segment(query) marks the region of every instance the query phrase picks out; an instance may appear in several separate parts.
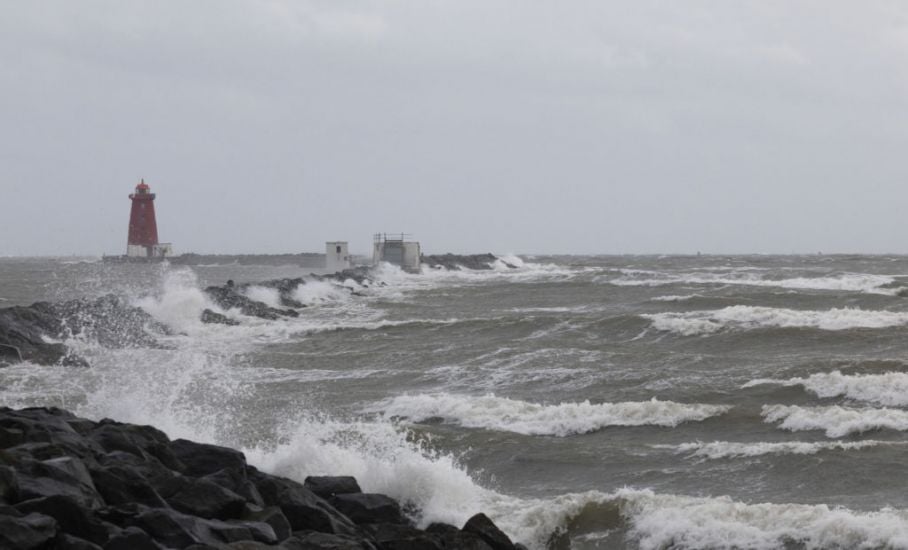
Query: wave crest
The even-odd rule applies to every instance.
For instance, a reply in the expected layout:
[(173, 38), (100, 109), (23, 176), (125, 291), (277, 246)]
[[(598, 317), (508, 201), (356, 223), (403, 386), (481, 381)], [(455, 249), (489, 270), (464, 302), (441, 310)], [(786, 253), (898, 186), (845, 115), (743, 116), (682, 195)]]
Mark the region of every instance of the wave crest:
[(592, 404), (588, 401), (550, 405), (543, 405), (488, 394), (484, 396), (469, 396), (441, 393), (398, 396), (381, 402), (370, 408), (372, 412), (382, 411), (386, 417), (401, 417), (417, 423), (437, 417), (469, 428), (479, 428), (512, 432), (527, 435), (548, 435), (561, 437), (592, 432), (611, 426), (638, 426), (647, 425), (674, 427), (684, 422), (699, 421), (727, 412), (731, 407), (723, 405), (687, 404), (653, 399), (649, 401)]

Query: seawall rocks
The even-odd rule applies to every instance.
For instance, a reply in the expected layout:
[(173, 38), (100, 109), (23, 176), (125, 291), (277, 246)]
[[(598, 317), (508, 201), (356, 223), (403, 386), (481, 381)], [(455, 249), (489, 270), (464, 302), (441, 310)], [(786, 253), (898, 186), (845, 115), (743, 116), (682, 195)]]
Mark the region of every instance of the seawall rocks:
[(157, 428), (121, 423), (107, 419), (95, 422), (56, 408), (0, 409), (0, 549), (46, 550), (225, 549), (287, 549), (437, 550), (458, 548), (504, 550), (520, 549), (483, 514), (477, 514), (461, 528), (436, 523), (423, 530), (416, 527), (397, 502), (386, 495), (363, 493), (355, 479), (348, 477), (311, 477), (302, 483), (264, 473), (249, 465), (241, 451), (184, 440), (172, 441)]

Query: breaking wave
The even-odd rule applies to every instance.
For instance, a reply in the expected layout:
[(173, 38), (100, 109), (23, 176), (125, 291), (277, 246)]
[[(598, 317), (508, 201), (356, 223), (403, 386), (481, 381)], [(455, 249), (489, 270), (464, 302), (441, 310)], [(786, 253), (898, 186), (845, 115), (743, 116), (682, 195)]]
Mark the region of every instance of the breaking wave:
[(804, 378), (797, 377), (785, 380), (771, 379), (757, 379), (744, 384), (744, 388), (765, 384), (773, 384), (785, 386), (801, 386), (821, 398), (843, 396), (853, 400), (898, 407), (908, 406), (908, 373), (898, 372), (889, 372), (881, 374), (869, 374), (845, 375), (836, 370), (829, 373), (817, 373)]
[(868, 310), (853, 308), (836, 308), (824, 311), (806, 310), (750, 306), (731, 306), (722, 309), (686, 312), (671, 312), (641, 315), (651, 321), (653, 328), (688, 336), (716, 333), (724, 329), (739, 330), (766, 328), (813, 328), (834, 331), (858, 328), (884, 328), (908, 324), (908, 312), (899, 312)]
[(810, 455), (829, 450), (858, 450), (866, 448), (895, 443), (871, 440), (851, 442), (834, 441), (830, 442), (803, 442), (799, 441), (781, 442), (753, 442), (747, 443), (723, 441), (686, 443), (678, 445), (657, 445), (653, 447), (672, 449), (679, 454), (689, 453), (688, 458), (719, 459), (741, 457), (753, 457), (765, 455), (780, 455), (787, 454)]
[(527, 435), (546, 435), (562, 437), (596, 431), (612, 426), (639, 426), (648, 425), (674, 427), (684, 422), (699, 421), (727, 412), (731, 407), (722, 405), (688, 404), (653, 399), (649, 401), (593, 404), (588, 401), (553, 405), (542, 405), (488, 394), (484, 396), (470, 396), (442, 393), (430, 395), (404, 395), (388, 399), (369, 408), (368, 412), (381, 412), (387, 417), (400, 417), (416, 423), (437, 417), (469, 428), (479, 428), (512, 432)]
[(838, 406), (820, 407), (809, 407), (778, 405), (764, 405), (761, 413), (767, 423), (779, 423), (779, 428), (792, 431), (824, 430), (827, 437), (836, 438), (856, 433), (861, 433), (872, 430), (887, 429), (902, 431), (908, 430), (908, 411), (884, 408), (850, 408)]
[(857, 273), (844, 273), (837, 276), (801, 277), (774, 279), (764, 277), (761, 273), (750, 270), (723, 272), (672, 273), (642, 270), (630, 270), (622, 269), (620, 277), (608, 279), (600, 278), (599, 280), (617, 286), (662, 286), (678, 284), (723, 285), (738, 285), (780, 288), (798, 290), (823, 290), (860, 292), (876, 294), (895, 295), (900, 289), (891, 287), (895, 280), (892, 276)]

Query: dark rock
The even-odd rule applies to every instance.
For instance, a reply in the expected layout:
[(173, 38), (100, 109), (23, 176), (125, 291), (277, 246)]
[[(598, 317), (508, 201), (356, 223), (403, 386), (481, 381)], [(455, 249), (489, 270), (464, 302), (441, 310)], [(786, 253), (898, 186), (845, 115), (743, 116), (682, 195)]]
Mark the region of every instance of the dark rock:
[(292, 309), (279, 309), (271, 307), (264, 303), (249, 298), (237, 291), (236, 287), (230, 286), (218, 287), (214, 285), (205, 289), (206, 294), (220, 307), (225, 310), (229, 309), (238, 308), (242, 314), (261, 318), (269, 320), (275, 320), (281, 317), (296, 317), (300, 314)]
[(94, 487), (89, 471), (80, 459), (72, 457), (64, 457), (41, 461), (26, 461), (18, 465), (17, 477), (20, 489), (20, 499), (31, 499), (57, 495), (63, 495), (73, 497), (82, 507), (97, 508), (103, 505), (103, 500)]
[(253, 481), (268, 505), (278, 506), (286, 517), (292, 530), (309, 530), (337, 534), (352, 534), (356, 532), (355, 525), (346, 517), (327, 502), (310, 491), (300, 484), (287, 479), (263, 474), (255, 470), (248, 470)]
[(354, 477), (350, 476), (308, 476), (304, 482), (304, 486), (320, 497), (327, 499), (336, 495), (340, 494), (363, 493)]
[(367, 541), (355, 537), (317, 532), (304, 532), (294, 533), (294, 536), (282, 543), (281, 548), (287, 550), (374, 550), (376, 547)]
[(60, 530), (66, 533), (97, 544), (102, 544), (108, 540), (108, 531), (99, 520), (72, 498), (64, 495), (52, 495), (45, 497), (21, 502), (15, 506), (20, 511), (25, 514), (36, 512), (54, 518), (57, 522)]
[(291, 535), (292, 531), (290, 524), (286, 517), (278, 507), (272, 506), (262, 509), (257, 509), (248, 505), (240, 519), (245, 521), (254, 522), (263, 522), (272, 527), (276, 537), (279, 541), (287, 539)]
[(470, 518), (466, 523), (462, 530), (467, 533), (472, 533), (479, 536), (495, 550), (514, 550), (514, 544), (485, 514), (479, 513)]
[(449, 524), (437, 522), (433, 522), (428, 526), (426, 527), (425, 531), (431, 533), (440, 535), (460, 532), (460, 529), (455, 526)]
[(226, 468), (212, 474), (206, 475), (204, 478), (241, 496), (249, 503), (258, 506), (264, 506), (264, 500), (255, 485), (249, 481), (246, 475), (246, 469)]
[(158, 544), (143, 530), (137, 527), (128, 527), (110, 538), (104, 546), (104, 550), (162, 550), (162, 547)]
[(14, 364), (22, 361), (21, 353), (17, 347), (12, 345), (0, 344), (0, 365), (7, 364)]
[(114, 464), (109, 466), (101, 466), (89, 470), (96, 488), (108, 505), (119, 505), (135, 502), (151, 507), (167, 507), (166, 503), (160, 495), (148, 482), (143, 475), (134, 469)]
[(0, 427), (0, 449), (5, 449), (19, 445), (25, 442), (26, 440), (25, 432), (21, 429)]
[(55, 550), (102, 550), (102, 547), (84, 539), (67, 534), (63, 534), (57, 537)]
[(34, 550), (48, 548), (52, 540), (57, 534), (57, 522), (52, 518), (41, 514), (33, 513), (23, 517), (0, 516), (0, 548), (22, 550)]
[(404, 524), (408, 523), (402, 512), (398, 502), (385, 495), (368, 493), (338, 494), (329, 501), (335, 508), (357, 524), (374, 523), (389, 523)]
[(270, 544), (274, 544), (284, 539), (279, 538), (272, 527), (268, 523), (252, 521), (233, 521), (229, 523), (241, 526), (248, 529), (254, 541)]
[(441, 550), (444, 546), (433, 534), (408, 525), (381, 523), (373, 523), (364, 526), (364, 531), (374, 539), (382, 550)]
[(172, 449), (170, 440), (163, 432), (151, 426), (124, 424), (104, 418), (88, 436), (100, 445), (107, 452), (121, 451), (129, 453), (146, 460), (150, 456), (155, 458), (168, 468), (175, 470), (181, 470), (184, 466), (175, 455)]
[(10, 362), (16, 357), (11, 349), (16, 348), (20, 359), (46, 365), (59, 364), (81, 366), (87, 366), (85, 360), (70, 354), (64, 344), (48, 343), (47, 338), (58, 340), (77, 335), (96, 342), (105, 347), (120, 348), (132, 346), (153, 347), (157, 345), (153, 333), (166, 334), (166, 328), (141, 309), (130, 305), (116, 296), (107, 295), (92, 300), (82, 299), (59, 303), (37, 302), (28, 307), (18, 306), (0, 309), (0, 345), (5, 350), (1, 361)]
[(207, 444), (198, 443), (182, 439), (173, 441), (170, 448), (176, 456), (185, 466), (184, 473), (195, 476), (203, 476), (216, 473), (224, 469), (246, 470), (246, 459), (242, 452), (225, 447)]
[[(490, 253), (485, 254), (467, 255), (456, 255), (450, 253), (442, 255), (423, 255), (421, 259), (422, 263), (430, 268), (454, 270), (460, 269), (483, 270), (488, 270), (492, 269), (492, 264), (499, 258)], [(510, 268), (515, 268), (515, 266), (505, 263)]]
[(225, 546), (231, 550), (270, 550), (276, 547), (271, 545), (256, 541), (237, 541)]
[(198, 519), (169, 510), (161, 509), (148, 509), (129, 519), (135, 527), (139, 527), (156, 541), (168, 547), (182, 548), (191, 544), (202, 542), (198, 532)]
[(443, 548), (447, 549), (470, 550), (492, 550), (491, 546), (477, 534), (460, 531), (459, 532), (439, 534), (436, 535)]
[(202, 311), (201, 320), (203, 323), (214, 324), (221, 324), (231, 326), (235, 326), (240, 324), (239, 322), (224, 315), (213, 311), (213, 310), (207, 308)]
[(0, 466), (0, 502), (9, 502), (11, 503), (18, 502), (20, 493), (18, 481), (15, 471), (13, 468), (6, 466)]
[(244, 511), (245, 499), (233, 492), (204, 478), (193, 479), (189, 478), (184, 486), (172, 495), (167, 497), (166, 501), (175, 509), (185, 513), (208, 519), (230, 519), (238, 517)]

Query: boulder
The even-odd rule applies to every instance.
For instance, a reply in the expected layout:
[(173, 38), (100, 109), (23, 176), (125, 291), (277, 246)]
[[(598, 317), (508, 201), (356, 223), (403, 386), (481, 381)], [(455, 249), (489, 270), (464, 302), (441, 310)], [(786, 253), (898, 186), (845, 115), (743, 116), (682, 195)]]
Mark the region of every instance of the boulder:
[(320, 497), (327, 499), (336, 495), (340, 494), (363, 493), (354, 477), (350, 476), (308, 476), (304, 482), (304, 486)]
[(247, 505), (246, 509), (240, 519), (244, 521), (253, 522), (262, 522), (268, 524), (274, 532), (277, 539), (281, 541), (290, 537), (292, 530), (289, 522), (279, 507), (271, 506), (264, 508)]
[(264, 303), (259, 301), (253, 300), (238, 292), (236, 287), (232, 285), (226, 285), (222, 287), (212, 286), (205, 289), (206, 294), (221, 308), (225, 310), (236, 308), (244, 315), (257, 317), (268, 320), (275, 320), (281, 317), (296, 317), (300, 314), (292, 309), (280, 309), (271, 307)]
[(104, 550), (163, 550), (161, 546), (157, 543), (143, 530), (137, 527), (129, 527), (112, 536), (104, 546)]
[(477, 535), (490, 546), (495, 550), (514, 550), (515, 547), (513, 543), (485, 514), (479, 513), (470, 518), (466, 523), (462, 530), (466, 533), (471, 533)]
[(333, 497), (330, 501), (335, 508), (357, 524), (379, 523), (408, 524), (407, 520), (403, 515), (399, 503), (386, 495), (366, 493), (354, 493), (352, 494), (340, 494)]
[(0, 503), (5, 502), (13, 503), (18, 502), (20, 491), (17, 477), (14, 469), (7, 466), (0, 466)]
[(50, 542), (57, 534), (57, 523), (53, 518), (37, 513), (32, 513), (22, 517), (0, 516), (0, 548), (4, 548), (20, 550), (29, 550), (46, 548)]
[(309, 530), (327, 533), (348, 535), (356, 533), (356, 527), (351, 521), (327, 502), (300, 484), (288, 479), (263, 474), (253, 469), (250, 473), (250, 478), (256, 486), (268, 505), (278, 506), (290, 524), (292, 531)]
[(235, 326), (240, 324), (239, 322), (224, 315), (213, 311), (213, 310), (207, 308), (203, 310), (201, 317), (201, 322), (209, 324), (221, 324), (231, 326)]
[(212, 474), (207, 474), (204, 478), (241, 496), (250, 504), (261, 507), (264, 506), (264, 500), (256, 487), (247, 477), (245, 468), (240, 469), (234, 468), (225, 468)]
[(348, 536), (309, 531), (297, 532), (294, 536), (283, 542), (280, 546), (283, 550), (375, 550), (376, 547), (369, 542), (357, 537)]
[(84, 539), (67, 534), (63, 534), (57, 536), (56, 543), (56, 550), (103, 550), (102, 547)]
[(49, 460), (39, 461), (26, 460), (20, 463), (17, 468), (17, 478), (20, 490), (20, 498), (24, 500), (57, 495), (64, 495), (73, 498), (81, 506), (92, 508), (100, 508), (103, 504), (103, 500), (96, 490), (88, 470), (80, 459), (72, 457), (62, 457)]
[(53, 495), (25, 501), (16, 504), (16, 509), (25, 514), (38, 513), (51, 517), (56, 520), (59, 528), (62, 532), (81, 538), (96, 544), (102, 544), (108, 540), (108, 532), (99, 519), (94, 516), (89, 509), (83, 507), (74, 499), (68, 496), (60, 495)]
[(151, 507), (167, 507), (168, 505), (160, 495), (148, 482), (142, 474), (132, 468), (115, 464), (107, 466), (99, 466), (90, 470), (95, 487), (108, 505), (120, 505), (130, 503), (139, 503)]
[(132, 346), (157, 347), (155, 334), (166, 334), (166, 327), (155, 321), (149, 314), (114, 295), (107, 295), (94, 299), (80, 299), (59, 303), (37, 302), (29, 306), (16, 306), (0, 309), (0, 363), (9, 363), (24, 360), (44, 365), (59, 364), (77, 366), (88, 366), (85, 360), (69, 353), (65, 345), (54, 341), (76, 336), (96, 342), (104, 347), (119, 348)]
[(167, 503), (175, 509), (184, 513), (208, 519), (231, 519), (239, 517), (244, 510), (246, 500), (239, 495), (204, 478), (185, 478), (186, 482), (180, 489), (166, 498)]
[(224, 469), (233, 469), (239, 471), (245, 471), (246, 465), (246, 459), (242, 452), (225, 447), (207, 444), (198, 443), (182, 439), (177, 439), (171, 443), (170, 448), (175, 455), (185, 466), (183, 473), (194, 476), (203, 476), (216, 473)]
[(382, 550), (443, 550), (443, 544), (435, 534), (407, 525), (388, 523), (373, 523), (364, 526), (364, 531), (374, 539)]

